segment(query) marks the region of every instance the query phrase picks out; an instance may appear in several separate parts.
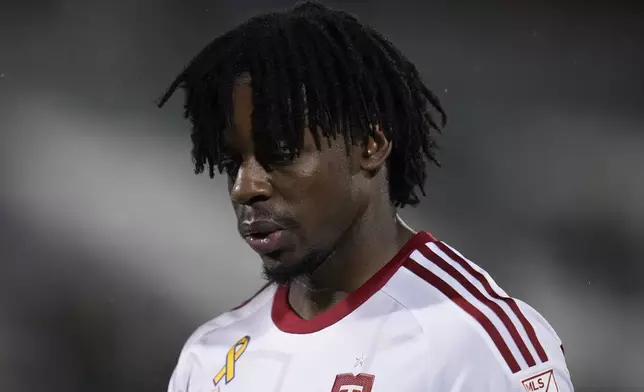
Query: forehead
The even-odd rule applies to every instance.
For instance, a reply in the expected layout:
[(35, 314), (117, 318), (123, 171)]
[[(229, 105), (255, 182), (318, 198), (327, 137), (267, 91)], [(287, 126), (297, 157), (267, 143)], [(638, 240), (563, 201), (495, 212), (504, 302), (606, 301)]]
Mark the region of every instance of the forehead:
[[(253, 114), (253, 92), (251, 80), (251, 76), (247, 73), (242, 73), (234, 80), (232, 88), (232, 117), (224, 136), (227, 144), (235, 149), (248, 151), (257, 149), (253, 142), (253, 132), (258, 131), (253, 129), (252, 112)], [(347, 148), (341, 135), (336, 138), (330, 138), (326, 139), (322, 136), (323, 132), (319, 128), (315, 131), (320, 137), (320, 142), (319, 149), (322, 151), (337, 150), (338, 152), (342, 151), (346, 156)], [(301, 148), (310, 149), (318, 149), (315, 140), (313, 132), (307, 125), (301, 130), (296, 130), (296, 132), (303, 132)], [(281, 147), (286, 147), (286, 141), (275, 140), (274, 142)], [(309, 113), (304, 106), (303, 111), (306, 123), (306, 117)]]
[[(252, 121), (253, 105), (253, 93), (250, 75), (246, 74), (242, 74), (234, 80), (232, 91), (232, 117), (229, 126), (224, 135), (226, 141), (233, 146), (240, 148), (243, 146), (250, 146), (252, 143), (253, 125)], [(315, 143), (312, 133), (306, 126), (303, 130), (303, 141), (304, 145), (313, 144)], [(306, 110), (304, 112), (306, 116)]]
[(232, 92), (232, 116), (230, 126), (226, 133), (226, 138), (230, 141), (238, 141), (250, 139), (252, 127), (252, 113), (253, 109), (252, 94), (252, 89), (248, 78), (238, 77), (234, 82)]

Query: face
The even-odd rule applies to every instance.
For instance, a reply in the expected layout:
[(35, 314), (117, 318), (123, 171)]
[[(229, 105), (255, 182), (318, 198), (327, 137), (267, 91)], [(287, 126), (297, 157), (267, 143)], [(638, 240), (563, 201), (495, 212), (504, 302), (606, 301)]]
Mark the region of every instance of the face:
[(238, 81), (233, 91), (233, 122), (230, 137), (231, 148), (236, 157), (239, 169), (229, 174), (229, 190), (231, 199), (239, 224), (240, 234), (262, 258), (265, 278), (278, 283), (285, 283), (299, 276), (311, 273), (332, 251), (335, 245), (356, 219), (366, 202), (366, 192), (359, 162), (354, 154), (348, 154), (343, 140), (322, 141), (320, 151), (316, 147), (311, 131), (305, 128), (303, 148), (300, 155), (293, 160), (268, 163), (257, 157), (252, 138), (252, 91), (249, 82)]

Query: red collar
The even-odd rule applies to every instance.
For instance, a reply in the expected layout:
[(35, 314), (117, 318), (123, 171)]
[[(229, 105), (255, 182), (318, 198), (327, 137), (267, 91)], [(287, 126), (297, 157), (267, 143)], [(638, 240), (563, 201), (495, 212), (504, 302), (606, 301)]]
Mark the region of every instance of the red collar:
[(277, 288), (274, 298), (272, 309), (272, 320), (277, 327), (284, 332), (295, 334), (304, 334), (317, 332), (336, 323), (351, 313), (370, 298), (383, 287), (402, 265), (413, 251), (423, 246), (428, 242), (437, 241), (429, 232), (418, 232), (403, 246), (390, 262), (383, 267), (358, 289), (326, 311), (309, 320), (302, 319), (294, 312), (288, 302), (288, 286), (282, 284)]

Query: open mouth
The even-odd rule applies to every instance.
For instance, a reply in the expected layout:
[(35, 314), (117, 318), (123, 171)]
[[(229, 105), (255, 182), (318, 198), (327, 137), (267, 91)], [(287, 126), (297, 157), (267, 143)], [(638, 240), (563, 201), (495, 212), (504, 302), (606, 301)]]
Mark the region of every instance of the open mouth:
[(265, 232), (257, 232), (248, 234), (244, 238), (251, 247), (252, 249), (261, 254), (266, 254), (274, 252), (283, 246), (284, 230), (275, 230), (277, 231)]
[(254, 240), (260, 240), (268, 238), (269, 235), (273, 233), (274, 232), (262, 232), (260, 233), (253, 233), (248, 236), (249, 237), (250, 237)]
[(284, 243), (285, 228), (272, 220), (255, 220), (253, 221), (246, 221), (241, 223), (239, 229), (241, 235), (246, 241), (257, 253), (266, 254), (276, 251), (283, 247)]

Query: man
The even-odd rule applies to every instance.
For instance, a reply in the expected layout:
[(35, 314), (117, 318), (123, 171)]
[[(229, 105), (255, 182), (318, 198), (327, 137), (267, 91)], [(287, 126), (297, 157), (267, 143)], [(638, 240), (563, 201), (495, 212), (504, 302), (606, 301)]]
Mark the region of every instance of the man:
[(390, 42), (351, 15), (306, 2), (288, 10), (256, 17), (211, 42), (180, 74), (160, 102), (161, 107), (179, 86), (186, 91), (185, 112), (192, 124), (193, 155), (197, 174), (207, 167), (212, 178), (215, 168), (228, 176), (230, 195), (242, 237), (260, 255), (268, 284), (246, 303), (206, 323), (191, 336), (183, 349), (170, 382), (169, 392), (240, 391), (324, 392), (457, 391), (573, 391), (561, 343), (551, 326), (531, 307), (506, 295), (486, 272), (429, 233), (412, 231), (397, 215), (397, 208), (417, 204), (426, 178), (426, 161), (437, 163), (435, 136), (445, 123), (445, 114), (436, 96), (423, 84), (415, 67)]

